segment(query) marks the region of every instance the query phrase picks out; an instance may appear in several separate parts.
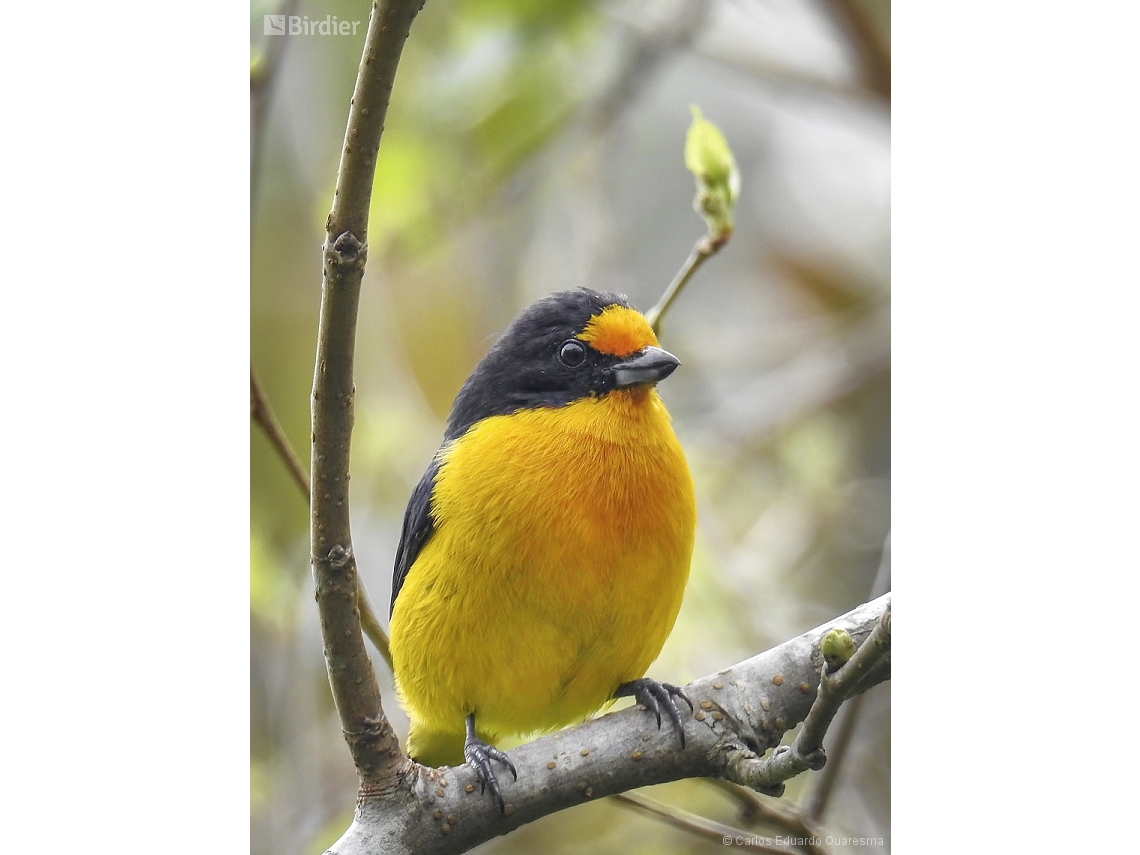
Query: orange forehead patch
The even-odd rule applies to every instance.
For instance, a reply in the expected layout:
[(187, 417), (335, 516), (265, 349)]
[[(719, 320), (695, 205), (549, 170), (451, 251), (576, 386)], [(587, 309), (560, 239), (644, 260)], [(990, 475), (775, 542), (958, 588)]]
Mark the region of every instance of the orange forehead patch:
[(588, 343), (597, 351), (610, 355), (624, 357), (641, 350), (645, 347), (658, 345), (658, 340), (644, 316), (636, 310), (624, 306), (612, 305), (590, 319), (577, 338)]

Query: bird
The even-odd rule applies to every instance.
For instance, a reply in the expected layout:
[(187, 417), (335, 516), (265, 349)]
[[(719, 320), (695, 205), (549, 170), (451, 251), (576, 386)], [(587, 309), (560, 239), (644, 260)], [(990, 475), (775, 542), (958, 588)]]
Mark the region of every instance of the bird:
[(663, 709), (685, 744), (680, 702), (693, 706), (681, 688), (644, 677), (676, 622), (689, 572), (696, 527), (694, 487), (688, 464), (656, 386), (679, 366), (679, 360), (661, 347), (647, 319), (621, 295), (583, 287), (546, 296), (522, 310), (476, 366), (453, 401), (442, 444), (409, 499), (394, 565), (390, 619), (391, 654), (398, 697), (409, 718), (408, 755), (426, 766), (468, 765), (503, 812), (505, 805), (496, 764), (518, 777), (514, 764), (495, 742), (546, 732), (583, 721), (619, 697), (632, 697), (660, 722)]

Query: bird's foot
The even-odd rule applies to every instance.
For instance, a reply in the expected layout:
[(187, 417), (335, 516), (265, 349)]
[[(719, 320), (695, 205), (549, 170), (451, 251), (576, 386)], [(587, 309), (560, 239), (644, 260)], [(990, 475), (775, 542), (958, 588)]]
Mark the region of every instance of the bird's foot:
[(505, 804), (494, 768), (493, 763), (497, 762), (507, 767), (517, 782), (517, 772), (513, 764), (504, 752), (484, 742), (475, 735), (474, 714), (467, 716), (467, 734), (464, 746), (464, 756), (466, 763), (474, 772), (480, 784), (480, 792), (485, 793), (489, 789), (501, 813), (505, 813)]
[(679, 697), (689, 706), (691, 713), (694, 709), (693, 704), (680, 687), (668, 683), (658, 682), (648, 678), (644, 678), (621, 684), (614, 694), (615, 698), (631, 696), (655, 715), (658, 728), (661, 727), (661, 706), (676, 726), (680, 739), (681, 747), (685, 748), (685, 736), (680, 710), (675, 699)]

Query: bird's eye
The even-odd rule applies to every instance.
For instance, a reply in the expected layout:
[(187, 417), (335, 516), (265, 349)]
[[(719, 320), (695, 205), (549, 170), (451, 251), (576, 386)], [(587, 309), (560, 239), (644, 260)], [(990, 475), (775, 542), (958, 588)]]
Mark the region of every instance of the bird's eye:
[(571, 339), (565, 342), (561, 347), (559, 353), (559, 358), (562, 363), (569, 367), (576, 367), (580, 365), (584, 362), (586, 355), (586, 350), (584, 345), (579, 341)]

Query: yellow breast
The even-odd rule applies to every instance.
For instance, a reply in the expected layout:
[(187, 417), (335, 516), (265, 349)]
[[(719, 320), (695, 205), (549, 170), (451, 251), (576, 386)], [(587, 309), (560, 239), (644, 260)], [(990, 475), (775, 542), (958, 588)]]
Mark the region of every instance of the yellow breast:
[(444, 449), (431, 503), (436, 530), (412, 566), (392, 614), (392, 652), (401, 695), (416, 727), (461, 732), (465, 715), (475, 711), (481, 731), (493, 737), (549, 729), (581, 720), (601, 707), (621, 683), (641, 677), (661, 649), (678, 613), (689, 568), (696, 523), (692, 478), (657, 391), (643, 387), (582, 400), (558, 409), (535, 409), (484, 419)]

